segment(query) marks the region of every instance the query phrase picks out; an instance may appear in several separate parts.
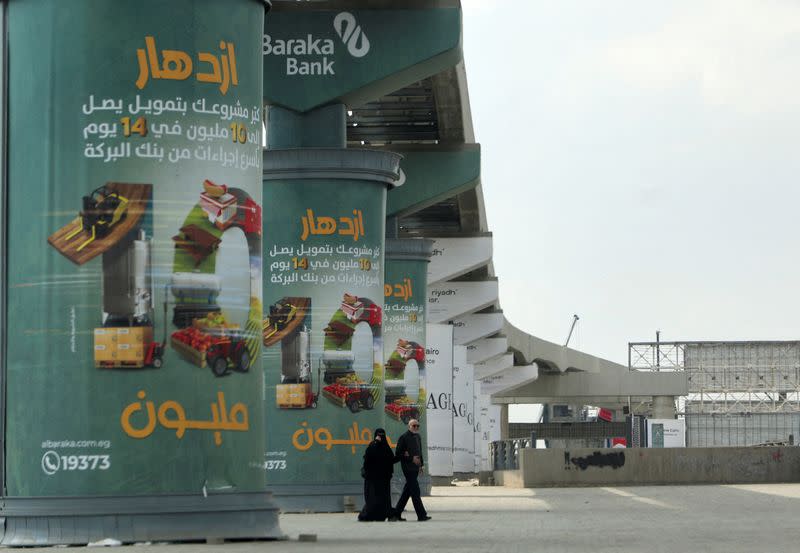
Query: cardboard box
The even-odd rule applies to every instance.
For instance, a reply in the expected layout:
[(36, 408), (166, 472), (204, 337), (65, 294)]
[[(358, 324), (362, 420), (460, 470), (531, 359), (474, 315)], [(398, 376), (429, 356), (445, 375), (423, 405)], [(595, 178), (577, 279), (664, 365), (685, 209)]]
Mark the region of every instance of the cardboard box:
[(142, 327), (125, 327), (111, 328), (106, 330), (116, 331), (117, 337), (117, 342), (120, 344), (127, 344), (132, 346), (137, 345), (149, 344), (152, 340), (153, 334), (153, 328), (150, 326), (146, 326)]
[(112, 328), (96, 328), (94, 331), (94, 344), (115, 348), (117, 341), (117, 336), (116, 329)]
[(117, 362), (117, 353), (116, 344), (95, 344), (94, 349), (94, 359), (96, 364), (103, 362)]
[(118, 344), (117, 351), (117, 358), (119, 362), (143, 364), (144, 354), (144, 350), (142, 344), (137, 344), (133, 345), (129, 344)]
[(299, 384), (280, 384), (276, 386), (276, 394), (277, 404), (279, 408), (302, 408), (306, 406), (306, 398), (308, 393), (310, 393), (310, 383), (303, 383)]

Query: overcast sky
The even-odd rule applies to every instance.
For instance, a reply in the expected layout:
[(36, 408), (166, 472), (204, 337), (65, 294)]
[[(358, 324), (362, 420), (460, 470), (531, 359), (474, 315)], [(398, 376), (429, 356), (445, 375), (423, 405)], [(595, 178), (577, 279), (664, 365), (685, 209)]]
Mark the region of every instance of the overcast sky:
[(464, 52), (476, 138), (482, 145), (482, 180), (490, 231), (494, 232), (494, 264), (500, 280), (500, 301), (509, 321), (533, 335), (563, 344), (574, 312), (580, 316), (578, 335), (569, 345), (612, 360), (627, 364), (627, 341), (653, 340), (659, 328), (664, 340), (733, 340), (800, 339), (800, 263), (798, 259), (800, 140), (800, 1), (612, 1), (464, 0)]

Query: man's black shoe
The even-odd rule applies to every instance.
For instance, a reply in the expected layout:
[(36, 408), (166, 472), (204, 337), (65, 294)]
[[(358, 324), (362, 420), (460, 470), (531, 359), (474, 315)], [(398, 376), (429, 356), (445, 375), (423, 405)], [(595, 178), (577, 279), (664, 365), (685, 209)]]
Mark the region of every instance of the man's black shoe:
[(398, 516), (392, 516), (388, 518), (388, 521), (392, 522), (401, 521), (406, 521), (406, 519)]
[(425, 515), (427, 516), (425, 516), (417, 519), (420, 521), (420, 522), (429, 520), (433, 517)]

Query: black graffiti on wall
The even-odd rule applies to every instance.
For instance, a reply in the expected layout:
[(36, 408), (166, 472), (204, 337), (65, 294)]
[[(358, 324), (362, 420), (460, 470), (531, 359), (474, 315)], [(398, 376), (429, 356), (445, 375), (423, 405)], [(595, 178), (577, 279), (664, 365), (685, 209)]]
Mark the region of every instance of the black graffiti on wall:
[[(586, 470), (589, 466), (604, 467), (610, 467), (613, 469), (617, 469), (625, 465), (625, 456), (624, 452), (606, 453), (595, 451), (590, 455), (583, 457), (574, 457), (570, 458), (570, 462), (582, 470)], [(565, 462), (568, 455), (567, 452), (565, 455)]]

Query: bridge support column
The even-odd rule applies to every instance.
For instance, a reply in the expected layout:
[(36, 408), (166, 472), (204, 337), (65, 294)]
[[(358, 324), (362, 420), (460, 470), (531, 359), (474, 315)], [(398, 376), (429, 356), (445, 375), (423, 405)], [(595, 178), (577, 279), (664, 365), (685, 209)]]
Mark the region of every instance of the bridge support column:
[(653, 396), (652, 401), (652, 417), (658, 419), (674, 419), (676, 416), (675, 401), (675, 396)]
[(502, 404), (500, 407), (500, 426), (501, 440), (509, 439), (509, 408), (508, 404)]
[[(263, 152), (263, 226), (264, 246), (263, 305), (304, 304), (302, 325), (296, 331), (305, 335), (305, 349), (278, 346), (287, 337), (265, 339), (264, 369), (267, 398), (267, 452), (283, 452), (282, 459), (293, 471), (267, 471), (267, 486), (283, 511), (343, 511), (346, 496), (361, 497), (363, 481), (356, 472), (341, 469), (352, 463), (350, 448), (319, 448), (307, 452), (294, 437), (312, 428), (324, 428), (333, 435), (348, 436), (355, 423), (367, 432), (385, 426), (384, 359), (382, 328), (384, 305), (384, 256), (387, 189), (398, 180), (400, 155), (386, 151), (346, 148), (344, 105), (336, 104), (301, 113), (275, 106), (268, 108), (268, 149)], [(300, 384), (311, 394), (302, 417), (279, 399)], [(357, 377), (359, 385), (351, 385), (346, 400), (337, 401), (329, 386), (340, 376)], [(423, 286), (406, 285), (408, 278), (399, 281), (404, 297)]]

